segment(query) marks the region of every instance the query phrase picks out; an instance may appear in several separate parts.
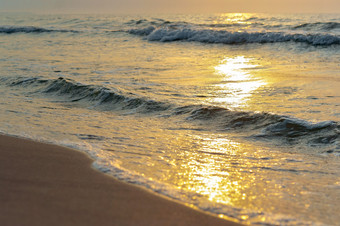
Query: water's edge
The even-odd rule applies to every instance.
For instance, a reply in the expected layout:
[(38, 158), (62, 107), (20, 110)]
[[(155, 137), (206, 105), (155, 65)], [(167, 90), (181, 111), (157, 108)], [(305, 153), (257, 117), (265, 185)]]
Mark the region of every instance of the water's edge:
[[(124, 178), (119, 176), (112, 173), (112, 168), (111, 170), (99, 165), (98, 160), (95, 155), (88, 150), (83, 147), (78, 146), (74, 144), (63, 144), (44, 139), (40, 139), (40, 140), (25, 136), (13, 134), (8, 134), (0, 131), (0, 135), (5, 136), (12, 137), (20, 139), (24, 141), (27, 140), (32, 141), (38, 143), (53, 145), (64, 148), (70, 149), (70, 151), (75, 151), (80, 153), (84, 155), (92, 160), (91, 167), (92, 169), (104, 174), (108, 176), (114, 180), (117, 180), (130, 186), (136, 186), (141, 189), (156, 196), (188, 207), (197, 211), (202, 212), (209, 215), (229, 221), (242, 224), (246, 222), (241, 222), (236, 219), (223, 214), (217, 214), (213, 212), (200, 208), (194, 205), (184, 201), (165, 193), (160, 190), (153, 190), (148, 183), (140, 183), (137, 181), (133, 181), (132, 178)], [(117, 172), (124, 170), (117, 168)]]

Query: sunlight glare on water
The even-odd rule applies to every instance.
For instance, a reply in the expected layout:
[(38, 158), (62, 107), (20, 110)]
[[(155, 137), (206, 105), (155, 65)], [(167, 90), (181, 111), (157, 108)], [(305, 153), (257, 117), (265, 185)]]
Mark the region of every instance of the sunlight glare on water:
[[(252, 23), (248, 20), (254, 16), (254, 14), (246, 13), (227, 13), (225, 14), (221, 14), (220, 19), (221, 20), (226, 23), (229, 24), (243, 24), (247, 25)], [(219, 21), (215, 23), (221, 23), (221, 21)]]
[(217, 92), (219, 93), (217, 98), (214, 98), (214, 102), (217, 102), (223, 105), (234, 108), (240, 107), (246, 105), (247, 100), (252, 96), (252, 92), (256, 90), (260, 87), (266, 85), (266, 84), (263, 80), (259, 79), (252, 75), (248, 69), (255, 69), (260, 65), (253, 64), (250, 59), (243, 56), (239, 56), (232, 58), (227, 58), (222, 61), (221, 64), (215, 67), (216, 73), (223, 75), (221, 83), (216, 85), (218, 87)]
[[(239, 147), (238, 143), (226, 138), (221, 138), (219, 139), (204, 139), (201, 145), (201, 149), (196, 152), (190, 157), (187, 165), (186, 172), (189, 181), (193, 181), (195, 183), (188, 187), (188, 189), (202, 195), (207, 196), (209, 200), (217, 203), (228, 204), (234, 204), (236, 200), (242, 199), (244, 200), (246, 195), (240, 191), (240, 185), (238, 180), (230, 179), (232, 173), (227, 170), (230, 166), (230, 163), (221, 161), (217, 158), (212, 158), (204, 155), (206, 154), (210, 154), (214, 156), (225, 155), (226, 151), (230, 155), (236, 155)], [(244, 179), (241, 177), (237, 179)], [(200, 164), (197, 164), (199, 160)]]

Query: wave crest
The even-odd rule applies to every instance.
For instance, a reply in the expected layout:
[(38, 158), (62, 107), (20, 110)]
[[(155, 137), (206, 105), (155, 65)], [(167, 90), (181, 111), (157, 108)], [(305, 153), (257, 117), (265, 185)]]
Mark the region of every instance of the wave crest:
[(340, 149), (340, 124), (333, 121), (327, 121), (315, 123), (282, 115), (273, 114), (264, 112), (248, 112), (231, 110), (226, 108), (216, 106), (196, 105), (177, 106), (166, 102), (157, 101), (131, 94), (127, 95), (115, 90), (100, 86), (90, 85), (86, 85), (67, 79), (61, 77), (57, 79), (23, 78), (12, 80), (1, 80), (11, 86), (29, 86), (31, 91), (33, 86), (35, 89), (34, 93), (49, 94), (61, 97), (66, 102), (83, 102), (86, 106), (95, 107), (107, 111), (128, 111), (133, 114), (158, 114), (164, 117), (181, 117), (184, 121), (199, 122), (199, 126), (209, 130), (228, 131), (233, 131), (248, 137), (263, 140), (277, 141), (283, 144), (288, 142), (290, 144), (303, 144), (308, 146), (329, 148), (331, 146), (336, 149)]
[(148, 26), (150, 27), (129, 30), (128, 33), (135, 35), (145, 36), (148, 41), (158, 41), (163, 42), (182, 41), (208, 43), (233, 44), (260, 43), (268, 43), (291, 42), (304, 43), (312, 45), (329, 45), (340, 44), (340, 37), (328, 34), (290, 34), (279, 32), (233, 32), (221, 30), (198, 30), (190, 28), (175, 28), (167, 27), (157, 28), (153, 26)]
[(167, 110), (170, 106), (166, 103), (149, 100), (145, 98), (121, 94), (117, 91), (100, 86), (90, 85), (86, 85), (61, 77), (57, 79), (49, 79), (31, 78), (19, 79), (19, 80), (10, 82), (10, 86), (33, 86), (37, 87), (35, 93), (53, 94), (64, 98), (66, 102), (78, 102), (82, 101), (89, 104), (92, 106), (102, 107), (106, 110), (134, 110), (145, 113), (150, 113)]

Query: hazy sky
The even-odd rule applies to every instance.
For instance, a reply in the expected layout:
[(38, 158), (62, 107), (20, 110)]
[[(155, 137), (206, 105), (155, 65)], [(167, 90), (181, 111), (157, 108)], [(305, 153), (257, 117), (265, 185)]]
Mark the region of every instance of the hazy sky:
[(144, 12), (151, 13), (158, 12), (162, 13), (167, 12), (173, 13), (198, 12), (269, 12), (275, 13), (282, 12), (300, 12), (305, 13), (311, 12), (315, 13), (334, 12), (340, 13), (340, 0), (0, 0), (0, 11), (24, 11), (47, 12), (89, 12), (122, 13), (140, 13)]

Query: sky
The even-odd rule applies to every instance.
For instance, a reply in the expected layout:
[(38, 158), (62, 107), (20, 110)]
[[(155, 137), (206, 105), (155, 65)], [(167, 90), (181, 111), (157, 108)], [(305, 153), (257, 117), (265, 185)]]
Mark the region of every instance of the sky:
[(214, 12), (218, 13), (237, 12), (254, 12), (277, 13), (340, 13), (340, 0), (0, 0), (0, 11), (11, 11), (46, 12), (50, 12), (83, 13), (83, 12), (104, 13), (210, 13)]

